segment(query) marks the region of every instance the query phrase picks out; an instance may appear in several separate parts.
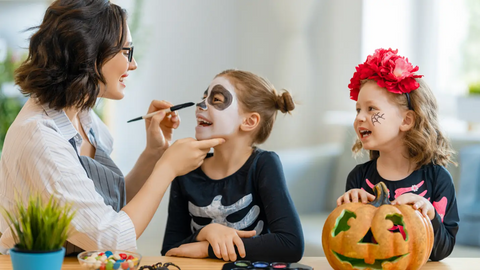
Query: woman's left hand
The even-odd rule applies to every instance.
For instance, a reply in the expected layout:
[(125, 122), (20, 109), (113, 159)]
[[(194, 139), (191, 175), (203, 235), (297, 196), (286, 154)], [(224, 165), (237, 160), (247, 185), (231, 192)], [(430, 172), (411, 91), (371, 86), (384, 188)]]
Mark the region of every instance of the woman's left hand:
[(202, 242), (196, 242), (184, 244), (180, 246), (177, 248), (172, 248), (164, 255), (169, 256), (185, 257), (192, 258), (207, 258), (208, 256), (208, 252), (209, 242), (205, 241), (200, 241)]
[(412, 205), (414, 209), (419, 210), (424, 216), (430, 218), (428, 219), (433, 220), (435, 216), (435, 209), (431, 203), (425, 198), (419, 195), (411, 193), (405, 193), (396, 198), (392, 203), (393, 204), (397, 204), (399, 205), (404, 204), (408, 204)]
[[(160, 112), (151, 118), (145, 120), (147, 135), (147, 144), (146, 149), (155, 153), (163, 153), (169, 146), (172, 140), (173, 130), (177, 128), (180, 124), (180, 118), (176, 112), (168, 113)], [(165, 101), (153, 100), (150, 105), (148, 112), (149, 113), (169, 108), (174, 105), (169, 102)]]

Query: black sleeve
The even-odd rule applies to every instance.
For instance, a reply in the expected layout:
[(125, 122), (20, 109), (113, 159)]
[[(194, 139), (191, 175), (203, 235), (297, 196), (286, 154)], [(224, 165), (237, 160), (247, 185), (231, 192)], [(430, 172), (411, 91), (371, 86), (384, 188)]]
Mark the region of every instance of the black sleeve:
[[(281, 162), (277, 154), (270, 152), (263, 152), (259, 158), (254, 176), (258, 185), (257, 191), (263, 204), (270, 233), (261, 235), (251, 238), (246, 238), (242, 239), (245, 245), (246, 255), (244, 259), (254, 261), (260, 260), (267, 261), (298, 262), (302, 257), (304, 250), (304, 241), (302, 227), (297, 213), (288, 191)], [(209, 257), (216, 258), (212, 248), (210, 246), (209, 251)]]
[(346, 192), (352, 189), (360, 189), (361, 187), (361, 177), (362, 179), (361, 165), (357, 165), (349, 174), (347, 177), (345, 192)]
[[(435, 219), (431, 220), (434, 231), (434, 243), (430, 258), (433, 261), (438, 261), (443, 259), (450, 255), (454, 247), (457, 233), (459, 226), (459, 218), (455, 193), (455, 190), (452, 178), (448, 171), (443, 167), (439, 166), (436, 168), (436, 179), (434, 179), (435, 186), (433, 195), (431, 201), (436, 207)], [(445, 213), (437, 212), (437, 209), (445, 209)], [(443, 221), (441, 215), (444, 214)]]
[(171, 183), (167, 222), (161, 254), (165, 255), (170, 249), (178, 247), (183, 244), (188, 243), (195, 242), (199, 231), (193, 234), (190, 228), (191, 218), (188, 209), (188, 201), (182, 194), (178, 178)]

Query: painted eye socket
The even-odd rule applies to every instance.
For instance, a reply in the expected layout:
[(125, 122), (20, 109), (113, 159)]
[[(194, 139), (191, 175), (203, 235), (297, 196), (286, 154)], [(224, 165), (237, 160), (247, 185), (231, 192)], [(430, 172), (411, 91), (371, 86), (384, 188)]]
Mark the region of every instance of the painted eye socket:
[(213, 101), (214, 105), (216, 103), (223, 103), (225, 98), (223, 95), (219, 94), (215, 94), (213, 97)]
[(347, 210), (343, 210), (343, 211), (339, 216), (336, 221), (336, 224), (332, 234), (333, 237), (337, 236), (340, 232), (344, 231), (348, 231), (351, 227), (348, 224), (348, 220), (351, 218), (356, 218), (356, 214), (353, 212)]

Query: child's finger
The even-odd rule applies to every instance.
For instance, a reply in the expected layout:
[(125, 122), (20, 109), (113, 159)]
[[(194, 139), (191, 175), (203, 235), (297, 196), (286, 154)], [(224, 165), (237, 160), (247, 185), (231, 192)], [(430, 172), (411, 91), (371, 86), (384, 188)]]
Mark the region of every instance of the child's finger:
[(233, 241), (237, 248), (239, 254), (243, 259), (246, 255), (246, 253), (243, 241), (239, 237), (235, 237), (234, 236)]
[(413, 204), (414, 209), (420, 209), (424, 206), (424, 202), (421, 200), (418, 201)]
[(237, 230), (237, 235), (241, 238), (250, 238), (256, 235), (256, 231), (254, 230), (249, 231), (245, 231)]
[(343, 199), (343, 203), (348, 203), (352, 202), (350, 200), (350, 195), (348, 192), (344, 194)]
[(360, 195), (362, 203), (368, 203), (368, 196), (367, 198), (368, 193), (364, 192), (361, 192)]
[(219, 244), (220, 248), (221, 256), (222, 257), (224, 261), (229, 261), (228, 252), (227, 248), (224, 241)]
[(233, 238), (232, 241), (227, 242), (226, 244), (228, 255), (229, 260), (232, 261), (236, 261), (236, 256), (237, 258), (235, 250), (233, 243)]
[(424, 216), (428, 218), (428, 208), (427, 207), (423, 207), (422, 212)]
[(342, 205), (343, 197), (343, 195), (341, 196), (337, 199), (337, 206), (338, 206)]
[(210, 243), (210, 246), (211, 244), (213, 250), (216, 257), (220, 259), (221, 257), (222, 259), (222, 256), (219, 245), (218, 243)]
[(171, 249), (164, 255), (169, 256), (177, 256), (178, 254), (178, 248), (173, 248)]
[(351, 197), (351, 202), (353, 203), (357, 203), (358, 201), (358, 191), (354, 190), (356, 191), (353, 191), (350, 193)]
[(369, 201), (374, 201), (376, 197), (373, 195), (367, 192), (366, 192), (368, 200)]

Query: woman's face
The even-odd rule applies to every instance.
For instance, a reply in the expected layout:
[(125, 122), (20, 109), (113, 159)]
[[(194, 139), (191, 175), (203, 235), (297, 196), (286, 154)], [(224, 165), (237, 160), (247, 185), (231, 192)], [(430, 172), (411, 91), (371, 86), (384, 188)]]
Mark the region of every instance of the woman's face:
[(196, 115), (197, 120), (196, 135), (197, 140), (203, 140), (213, 138), (225, 138), (231, 136), (237, 132), (242, 121), (242, 117), (239, 110), (238, 99), (234, 87), (226, 77), (219, 76), (212, 81), (208, 89), (204, 92), (202, 101), (197, 104)]
[[(133, 56), (131, 63), (128, 58), (129, 50), (122, 50), (113, 57), (113, 58), (109, 60), (103, 65), (102, 69), (102, 73), (105, 78), (106, 84), (100, 83), (100, 92), (99, 97), (117, 100), (123, 99), (124, 95), (124, 90), (126, 86), (126, 81), (125, 79), (129, 76), (128, 71), (137, 69), (137, 64)], [(129, 29), (127, 25), (127, 36), (126, 41), (123, 47), (125, 48), (129, 48), (133, 46), (132, 38)]]

